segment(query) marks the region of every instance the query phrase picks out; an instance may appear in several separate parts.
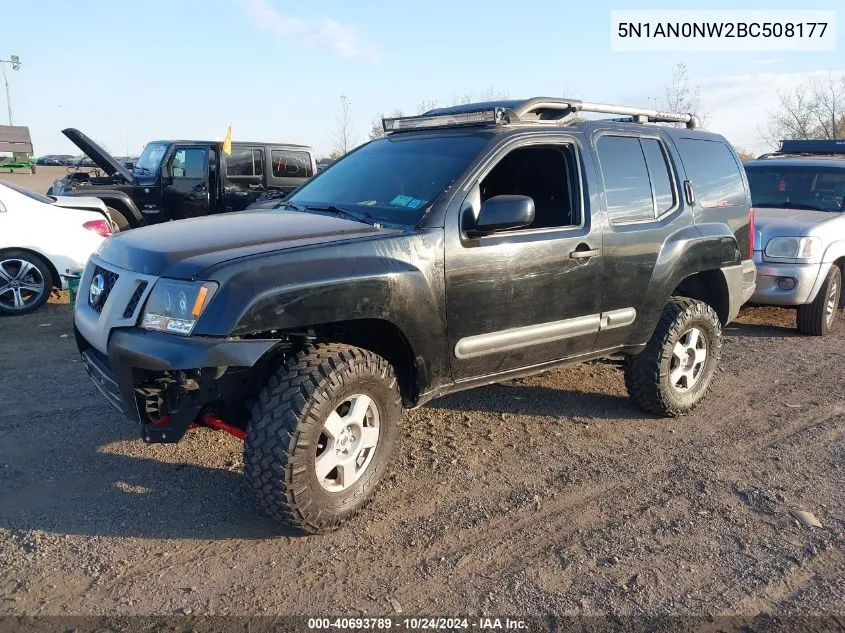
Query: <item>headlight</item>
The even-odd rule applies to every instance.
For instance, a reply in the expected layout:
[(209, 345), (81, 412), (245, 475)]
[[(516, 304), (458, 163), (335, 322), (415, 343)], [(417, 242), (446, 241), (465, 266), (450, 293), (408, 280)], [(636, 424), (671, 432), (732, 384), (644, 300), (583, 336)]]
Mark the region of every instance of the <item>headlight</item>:
[(812, 237), (777, 237), (770, 240), (767, 244), (765, 250), (765, 255), (769, 257), (794, 259), (798, 258), (803, 259), (810, 259), (821, 255), (821, 242), (820, 238)]
[(218, 286), (215, 282), (192, 282), (167, 279), (160, 279), (156, 283), (145, 305), (141, 326), (146, 329), (185, 335), (190, 335), (198, 319), (209, 303)]

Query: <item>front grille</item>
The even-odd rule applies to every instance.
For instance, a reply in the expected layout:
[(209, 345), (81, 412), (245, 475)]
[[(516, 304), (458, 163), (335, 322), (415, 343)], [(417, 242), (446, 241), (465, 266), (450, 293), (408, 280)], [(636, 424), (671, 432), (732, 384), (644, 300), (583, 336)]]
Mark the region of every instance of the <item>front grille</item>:
[(125, 309), (123, 314), (123, 318), (127, 319), (132, 317), (147, 287), (147, 282), (143, 281), (137, 287)]
[[(95, 266), (88, 298), (89, 304), (98, 314), (101, 313), (110, 293), (119, 277), (118, 274), (99, 266)], [(100, 291), (95, 294), (95, 287)], [(99, 283), (102, 278), (102, 284)]]

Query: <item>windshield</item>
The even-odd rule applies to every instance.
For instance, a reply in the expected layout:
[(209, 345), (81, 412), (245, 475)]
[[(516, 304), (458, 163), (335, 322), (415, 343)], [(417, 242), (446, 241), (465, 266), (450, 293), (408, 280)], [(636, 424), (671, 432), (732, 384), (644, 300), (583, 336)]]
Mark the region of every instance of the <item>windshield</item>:
[(399, 135), (382, 138), (356, 150), (304, 185), (288, 201), (300, 207), (323, 207), (334, 206), (367, 214), (373, 220), (402, 225), (413, 226), (417, 224), (427, 209), (461, 174), (490, 139), (487, 135), (464, 134), (444, 136), (411, 137)]
[(845, 207), (845, 167), (809, 166), (792, 166), (776, 165), (774, 161), (770, 164), (746, 167), (754, 207), (771, 207), (789, 209), (813, 209), (831, 212), (842, 212)]
[(31, 199), (47, 204), (54, 204), (54, 199), (48, 197), (29, 190), (19, 186), (10, 182), (3, 182), (2, 184), (11, 189)]
[(157, 173), (160, 164), (166, 152), (168, 145), (165, 143), (151, 143), (146, 145), (141, 155), (135, 164), (133, 172), (138, 175), (148, 175)]

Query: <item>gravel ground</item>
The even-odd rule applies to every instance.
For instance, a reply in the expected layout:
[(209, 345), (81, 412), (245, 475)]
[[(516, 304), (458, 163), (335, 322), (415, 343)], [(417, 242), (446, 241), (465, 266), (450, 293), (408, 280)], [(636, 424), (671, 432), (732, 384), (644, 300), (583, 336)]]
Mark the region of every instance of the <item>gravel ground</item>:
[[(845, 615), (845, 392), (845, 318), (826, 339), (797, 337), (792, 311), (745, 309), (739, 323), (727, 328), (722, 368), (706, 404), (682, 420), (655, 419), (640, 412), (626, 398), (621, 371), (610, 361), (573, 366), (536, 377), (446, 397), (406, 416), (405, 435), (388, 478), (371, 507), (344, 529), (326, 536), (298, 538), (260, 515), (242, 479), (241, 443), (226, 434), (197, 429), (177, 446), (144, 446), (132, 425), (106, 405), (87, 380), (76, 356), (68, 307), (59, 298), (31, 316), (0, 319), (0, 615), (335, 614), (461, 614), (662, 616), (711, 614)], [(823, 527), (804, 527), (791, 514), (794, 509), (813, 512)]]

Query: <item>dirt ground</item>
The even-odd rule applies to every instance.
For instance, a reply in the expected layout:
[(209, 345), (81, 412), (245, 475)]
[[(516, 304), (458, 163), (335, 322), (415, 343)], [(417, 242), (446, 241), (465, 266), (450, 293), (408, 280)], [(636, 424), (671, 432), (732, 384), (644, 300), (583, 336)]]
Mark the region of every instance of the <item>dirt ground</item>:
[(0, 182), (8, 181), (31, 190), (37, 193), (45, 194), (55, 180), (62, 179), (68, 172), (68, 167), (57, 167), (37, 166), (35, 175), (26, 171), (18, 170), (10, 174), (7, 170), (0, 170)]
[[(294, 537), (260, 515), (242, 479), (241, 443), (233, 437), (208, 430), (194, 431), (178, 446), (144, 446), (135, 428), (107, 405), (88, 382), (75, 352), (69, 306), (54, 301), (33, 315), (0, 321), (0, 615), (259, 614), (352, 615), (405, 614), (614, 615), (845, 614), (845, 317), (828, 339), (796, 336), (792, 311), (750, 308), (727, 330), (723, 365), (707, 402), (682, 420), (655, 419), (640, 412), (626, 399), (621, 371), (610, 361), (574, 366), (529, 379), (446, 397), (406, 416), (405, 433), (391, 473), (370, 508), (341, 531), (318, 537)], [(823, 527), (805, 527), (789, 514), (793, 509), (813, 512)]]

